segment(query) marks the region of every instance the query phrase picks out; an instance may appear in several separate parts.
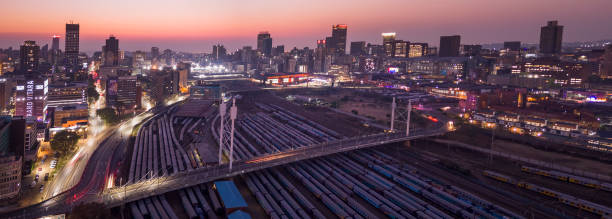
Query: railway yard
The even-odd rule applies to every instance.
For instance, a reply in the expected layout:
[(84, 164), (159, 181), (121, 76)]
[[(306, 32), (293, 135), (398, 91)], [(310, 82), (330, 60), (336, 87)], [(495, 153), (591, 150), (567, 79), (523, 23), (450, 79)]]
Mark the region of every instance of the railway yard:
[[(228, 179), (234, 182), (248, 206), (239, 209), (254, 218), (575, 218), (598, 218), (611, 213), (612, 195), (609, 183), (566, 174), (498, 158), (489, 161), (486, 155), (425, 140), (418, 140), (335, 154), (245, 174)], [(145, 180), (218, 165), (220, 118), (217, 105), (210, 101), (189, 99), (153, 117), (141, 125), (126, 156), (129, 160), (122, 162), (123, 167), (116, 177), (115, 186)], [(235, 97), (238, 114), (235, 124), (233, 160), (245, 160), (259, 156), (338, 139), (384, 132), (371, 126), (365, 126), (359, 119), (321, 107), (305, 107), (288, 102), (265, 91), (237, 93)], [(118, 213), (130, 218), (225, 218), (232, 213), (212, 182), (128, 203)], [(545, 190), (536, 190), (534, 185)], [(229, 153), (223, 159), (228, 160)]]

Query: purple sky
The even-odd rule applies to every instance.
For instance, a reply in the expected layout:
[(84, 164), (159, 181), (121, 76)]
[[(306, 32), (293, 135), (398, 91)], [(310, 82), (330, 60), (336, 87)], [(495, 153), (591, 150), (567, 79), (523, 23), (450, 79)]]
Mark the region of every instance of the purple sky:
[(255, 45), (258, 31), (267, 30), (272, 34), (274, 45), (284, 44), (286, 49), (305, 46), (314, 47), (316, 40), (331, 34), (331, 25), (338, 23), (348, 24), (348, 40), (381, 43), (380, 32), (397, 32), (398, 38), (414, 42), (427, 42), (437, 46), (440, 35), (460, 34), (464, 44), (501, 42), (512, 40), (518, 40), (528, 43), (538, 43), (539, 29), (548, 20), (559, 20), (560, 24), (565, 26), (564, 42), (612, 39), (612, 0), (453, 0), (300, 0), (178, 0), (174, 1), (160, 0), (106, 0), (102, 1), (58, 0), (51, 1), (29, 0), (12, 1), (0, 0), (2, 7), (0, 11), (0, 47), (16, 47), (25, 40), (36, 40), (41, 46), (50, 42), (52, 34), (64, 35), (64, 24), (71, 20), (81, 24), (81, 39), (82, 51), (90, 52), (99, 50), (110, 33), (120, 38), (120, 49), (125, 50), (149, 50), (151, 46), (189, 52), (210, 52), (213, 43), (222, 43), (231, 50), (247, 45)]

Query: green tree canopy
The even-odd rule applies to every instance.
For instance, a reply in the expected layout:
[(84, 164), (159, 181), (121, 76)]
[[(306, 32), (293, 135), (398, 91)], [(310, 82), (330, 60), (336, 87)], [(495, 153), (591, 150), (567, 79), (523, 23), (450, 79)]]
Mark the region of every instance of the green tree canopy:
[(51, 147), (54, 151), (60, 152), (61, 154), (65, 154), (71, 151), (73, 151), (80, 137), (79, 135), (73, 132), (65, 131), (61, 131), (57, 133), (56, 133), (50, 143)]
[(100, 96), (95, 87), (88, 87), (87, 89), (87, 93), (89, 102), (93, 102), (98, 100)]
[(115, 110), (111, 108), (104, 108), (102, 109), (96, 110), (96, 115), (100, 116), (100, 118), (108, 124), (113, 124), (119, 122), (119, 118)]

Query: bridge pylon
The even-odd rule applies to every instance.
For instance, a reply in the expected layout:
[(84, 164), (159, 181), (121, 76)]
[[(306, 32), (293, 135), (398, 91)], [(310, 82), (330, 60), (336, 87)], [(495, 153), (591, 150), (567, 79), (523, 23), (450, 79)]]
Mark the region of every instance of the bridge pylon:
[(393, 97), (393, 100), (391, 106), (391, 110), (390, 127), (388, 131), (393, 132), (399, 131), (395, 128), (396, 122), (406, 123), (406, 131), (405, 129), (406, 136), (409, 136), (410, 132), (410, 116), (412, 109), (412, 100), (409, 99), (406, 107), (398, 107), (398, 104), (395, 97)]
[(230, 172), (231, 172), (233, 160), (234, 133), (235, 127), (235, 120), (237, 117), (237, 108), (235, 102), (235, 98), (232, 98), (231, 106), (229, 109), (229, 116), (227, 111), (228, 103), (222, 102), (219, 106), (220, 123), (219, 138), (219, 164), (223, 164), (223, 154), (225, 153), (229, 158)]

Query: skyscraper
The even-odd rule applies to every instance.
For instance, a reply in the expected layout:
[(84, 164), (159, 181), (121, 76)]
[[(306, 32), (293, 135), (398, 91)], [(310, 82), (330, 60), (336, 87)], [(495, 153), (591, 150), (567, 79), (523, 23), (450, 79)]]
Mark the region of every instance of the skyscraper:
[(264, 32), (260, 32), (257, 37), (257, 49), (258, 51), (266, 56), (270, 56), (272, 52), (272, 39), (269, 32), (265, 31)]
[(547, 55), (553, 55), (560, 54), (561, 52), (563, 30), (563, 26), (558, 25), (558, 21), (548, 21), (547, 26), (541, 27), (540, 40), (540, 53)]
[(102, 48), (104, 63), (105, 66), (118, 66), (119, 64), (119, 40), (117, 39), (112, 35), (106, 40), (106, 43)]
[(59, 50), (60, 36), (58, 35), (53, 35), (52, 41), (52, 45), (51, 49), (52, 51), (55, 50)]
[(385, 56), (389, 57), (393, 57), (394, 51), (394, 45), (396, 34), (397, 33), (391, 32), (389, 33), (382, 33), (383, 40), (383, 44), (385, 55)]
[(441, 36), (440, 39), (440, 45), (438, 55), (439, 53), (439, 57), (455, 57), (459, 56), (460, 44), (460, 36), (458, 35), (455, 35), (451, 36)]
[(326, 52), (329, 54), (334, 54), (336, 51), (335, 45), (336, 47), (335, 41), (333, 37), (329, 36), (330, 37), (326, 37), (322, 42), (325, 44)]
[(15, 97), (15, 116), (33, 117), (39, 120), (43, 119), (45, 109), (44, 108), (46, 104), (46, 94), (48, 83), (48, 79), (44, 78), (37, 74), (31, 75), (25, 75), (21, 76), (16, 80)]
[(612, 44), (608, 44), (605, 48), (603, 56), (603, 59), (601, 63), (600, 77), (606, 79), (612, 79)]
[(54, 35), (52, 39), (51, 54), (51, 59), (50, 61), (53, 66), (55, 66), (58, 64), (58, 60), (60, 55), (59, 42), (60, 44), (60, 36), (58, 35)]
[(226, 54), (226, 50), (224, 46), (219, 44), (217, 45), (213, 45), (213, 49), (212, 54), (213, 59), (218, 61), (224, 58)]
[(80, 30), (79, 24), (75, 24), (69, 23), (71, 24), (66, 24), (65, 45), (65, 49), (66, 69), (74, 70), (78, 67), (79, 45), (79, 28)]
[(154, 59), (155, 59), (159, 57), (160, 53), (159, 48), (157, 47), (153, 47), (152, 46), (150, 55), (151, 57), (149, 58)]
[(332, 37), (335, 45), (334, 48), (336, 49), (336, 53), (342, 55), (346, 54), (345, 52), (346, 48), (347, 36), (347, 25), (343, 24), (336, 24), (338, 25), (333, 25), (332, 30)]
[(39, 70), (38, 69), (39, 64), (39, 60), (40, 46), (36, 45), (35, 41), (25, 41), (23, 45), (20, 46), (20, 67), (21, 71), (25, 71), (30, 72)]
[(354, 56), (358, 56), (365, 55), (366, 53), (366, 42), (364, 41), (359, 41), (355, 42), (351, 42), (350, 51), (350, 55)]

